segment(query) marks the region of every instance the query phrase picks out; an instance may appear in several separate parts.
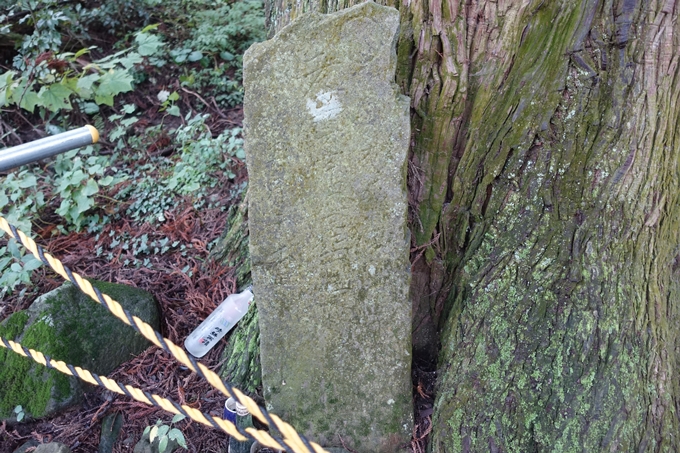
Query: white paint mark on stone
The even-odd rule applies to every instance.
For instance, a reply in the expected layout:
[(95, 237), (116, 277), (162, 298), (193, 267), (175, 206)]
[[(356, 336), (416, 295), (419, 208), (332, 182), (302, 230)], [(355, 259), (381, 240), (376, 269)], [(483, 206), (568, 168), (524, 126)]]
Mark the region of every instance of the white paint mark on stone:
[(342, 111), (342, 106), (338, 98), (337, 93), (332, 91), (328, 92), (319, 91), (316, 96), (316, 101), (307, 98), (307, 109), (314, 119), (313, 122), (318, 122), (334, 118), (336, 116)]

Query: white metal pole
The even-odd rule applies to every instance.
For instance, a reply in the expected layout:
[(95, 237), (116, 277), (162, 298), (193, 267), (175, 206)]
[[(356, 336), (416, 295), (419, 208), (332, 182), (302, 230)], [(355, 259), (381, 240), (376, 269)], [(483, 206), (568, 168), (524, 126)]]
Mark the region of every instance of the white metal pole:
[(81, 128), (69, 131), (13, 147), (0, 150), (0, 172), (6, 171), (48, 157), (76, 148), (92, 144), (97, 142), (99, 138), (99, 132), (92, 126), (88, 125)]

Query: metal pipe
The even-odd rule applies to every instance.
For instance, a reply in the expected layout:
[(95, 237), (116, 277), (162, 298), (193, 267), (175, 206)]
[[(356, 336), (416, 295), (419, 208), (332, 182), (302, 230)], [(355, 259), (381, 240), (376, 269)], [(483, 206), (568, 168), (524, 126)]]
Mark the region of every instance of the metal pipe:
[(97, 142), (99, 138), (99, 133), (95, 127), (88, 125), (81, 128), (33, 141), (13, 147), (0, 150), (0, 172), (2, 172), (58, 154), (73, 149), (83, 146), (89, 145)]

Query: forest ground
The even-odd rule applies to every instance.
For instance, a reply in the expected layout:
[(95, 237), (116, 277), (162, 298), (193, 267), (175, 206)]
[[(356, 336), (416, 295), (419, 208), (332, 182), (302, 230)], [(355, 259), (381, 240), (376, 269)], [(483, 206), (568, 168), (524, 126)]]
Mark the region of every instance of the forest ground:
[[(210, 49), (202, 48), (202, 58), (191, 58), (199, 40), (193, 38), (194, 49), (188, 47), (167, 17), (140, 13), (134, 24), (120, 20), (128, 32), (112, 33), (101, 21), (91, 20), (87, 29), (87, 43), (98, 46), (87, 56), (101, 60), (133, 40), (133, 29), (156, 21), (166, 49), (146, 57), (135, 66), (134, 90), (116, 94), (113, 106), (99, 104), (97, 113), (87, 112), (83, 102), (75, 102), (72, 111), (54, 113), (39, 106), (31, 112), (10, 104), (1, 105), (2, 147), (16, 145), (43, 137), (51, 125), (58, 124), (65, 130), (92, 123), (97, 125), (102, 139), (94, 154), (106, 157), (109, 167), (100, 176), (124, 176), (111, 185), (100, 184), (97, 192), (91, 195), (89, 208), (75, 216), (75, 226), (57, 213), (65, 195), (54, 187), (55, 175), (54, 160), (47, 160), (28, 167), (37, 178), (31, 189), (45, 194), (46, 203), (30, 217), (31, 235), (46, 250), (82, 276), (130, 285), (149, 291), (156, 297), (162, 312), (161, 334), (178, 344), (228, 295), (236, 291), (235, 269), (211, 258), (211, 249), (223, 233), (229, 209), (240, 202), (248, 178), (239, 140), (242, 118), (239, 55), (244, 46)], [(98, 450), (102, 418), (111, 413), (121, 413), (125, 421), (112, 452), (131, 452), (145, 428), (160, 420), (169, 425), (171, 414), (99, 388), (85, 395), (83, 403), (53, 417), (10, 425), (0, 423), (0, 453), (9, 453), (30, 439), (63, 442), (75, 453), (90, 453)], [(108, 377), (221, 417), (224, 397), (160, 349), (153, 347), (118, 368)], [(27, 307), (40, 295), (60, 286), (64, 281), (44, 265), (30, 272), (30, 280), (17, 283), (2, 295), (0, 302), (0, 320)], [(414, 406), (416, 427), (410, 449), (416, 453), (424, 452), (430, 428), (435, 373), (414, 367)], [(227, 435), (185, 419), (174, 425), (184, 433), (190, 452), (226, 452)], [(196, 150), (192, 146), (203, 143), (222, 151), (218, 168), (202, 168), (186, 156)], [(77, 65), (57, 53), (44, 49), (31, 55), (50, 70)], [(212, 369), (220, 370), (224, 340), (201, 360)], [(3, 48), (1, 73), (12, 70), (11, 62), (18, 50)], [(12, 31), (28, 34), (37, 30), (15, 20)], [(82, 36), (63, 32), (58, 23), (51, 28), (64, 39), (77, 37), (82, 45)], [(214, 140), (236, 140), (227, 153)], [(145, 186), (150, 181), (166, 181), (158, 186), (175, 189), (161, 191)], [(198, 185), (194, 191), (176, 189), (176, 184)], [(45, 1), (43, 7), (56, 7), (57, 2)], [(188, 136), (179, 144), (180, 129)], [(0, 248), (8, 245), (6, 237), (1, 237)], [(133, 118), (121, 129), (121, 120)], [(218, 86), (220, 77), (229, 84)], [(187, 167), (178, 177), (180, 165)]]

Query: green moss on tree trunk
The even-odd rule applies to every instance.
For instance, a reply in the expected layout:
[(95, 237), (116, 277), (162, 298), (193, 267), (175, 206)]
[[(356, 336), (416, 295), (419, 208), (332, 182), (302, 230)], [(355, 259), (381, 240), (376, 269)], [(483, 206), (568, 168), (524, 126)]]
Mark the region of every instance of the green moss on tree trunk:
[[(517, 38), (512, 61), (499, 75), (481, 76), (474, 96), (465, 151), (453, 179), (451, 201), (441, 221), (450, 227), (449, 244), (456, 246), (448, 261), (454, 282), (440, 362), (441, 373), (434, 417), (433, 451), (451, 452), (466, 451), (676, 451), (678, 426), (674, 403), (679, 392), (676, 355), (678, 278), (672, 270), (678, 243), (678, 146), (677, 102), (680, 86), (665, 74), (678, 72), (672, 57), (680, 51), (670, 32), (679, 30), (670, 13), (630, 4), (593, 6), (589, 3), (553, 2), (536, 9), (527, 8), (514, 16)], [(620, 18), (622, 13), (635, 27), (634, 34)]]
[[(256, 302), (250, 307), (248, 312), (230, 335), (222, 355), (224, 362), (219, 372), (221, 377), (243, 391), (254, 395), (258, 390), (261, 384), (261, 371), (259, 351), (259, 332), (257, 306)], [(213, 253), (213, 258), (229, 266), (234, 267), (238, 287), (243, 288), (251, 283), (248, 226), (247, 195), (241, 204), (231, 208), (223, 235)], [(255, 293), (255, 301), (257, 300), (257, 293)]]

